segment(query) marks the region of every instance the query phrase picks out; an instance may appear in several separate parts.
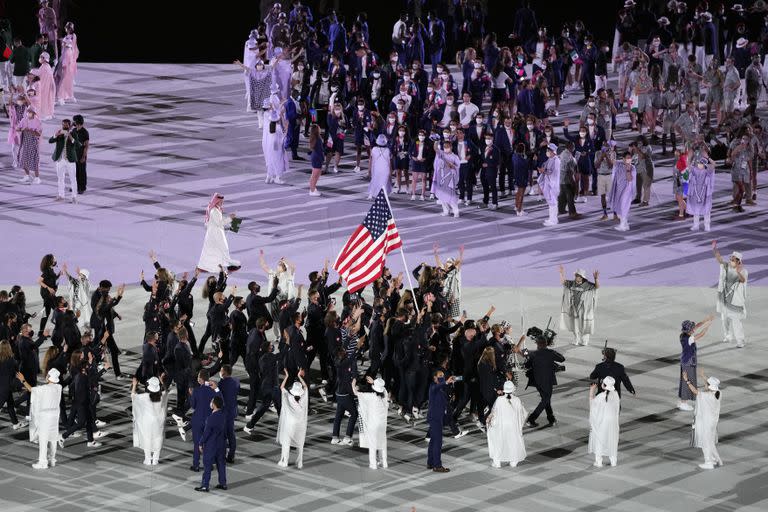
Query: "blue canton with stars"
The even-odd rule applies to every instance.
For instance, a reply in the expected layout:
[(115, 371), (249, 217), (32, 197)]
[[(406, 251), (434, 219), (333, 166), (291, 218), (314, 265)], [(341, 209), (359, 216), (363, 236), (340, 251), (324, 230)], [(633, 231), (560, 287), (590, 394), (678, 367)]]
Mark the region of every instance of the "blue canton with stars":
[(383, 191), (380, 191), (373, 205), (366, 216), (363, 222), (363, 226), (371, 233), (373, 240), (377, 240), (387, 228), (388, 221), (391, 217), (391, 212), (389, 208)]

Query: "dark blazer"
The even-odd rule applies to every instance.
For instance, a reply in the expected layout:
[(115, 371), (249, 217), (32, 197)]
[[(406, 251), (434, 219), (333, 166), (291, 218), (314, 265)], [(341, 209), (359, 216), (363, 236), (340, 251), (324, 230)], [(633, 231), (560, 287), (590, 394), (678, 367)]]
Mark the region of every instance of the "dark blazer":
[(56, 137), (50, 137), (49, 142), (51, 144), (55, 143), (54, 152), (52, 156), (52, 161), (58, 161), (60, 158), (63, 151), (65, 151), (65, 157), (68, 162), (73, 163), (77, 162), (76, 152), (76, 148), (81, 145), (79, 140), (72, 136), (70, 131), (69, 138), (63, 134)]
[(527, 387), (534, 386), (538, 388), (551, 389), (557, 382), (555, 371), (555, 363), (565, 361), (565, 358), (560, 353), (548, 348), (543, 348), (531, 352), (526, 363), (526, 368), (530, 369), (527, 373), (529, 380)]
[(205, 422), (205, 427), (199, 444), (204, 447), (203, 454), (204, 461), (210, 461), (223, 458), (226, 448), (226, 416), (223, 410), (219, 410), (210, 414)]
[(224, 401), (224, 406), (222, 410), (225, 412), (228, 420), (233, 420), (237, 415), (237, 396), (240, 388), (240, 384), (238, 379), (231, 377), (227, 377), (220, 379), (218, 386)]
[(428, 423), (440, 426), (443, 425), (446, 413), (448, 400), (446, 389), (447, 385), (444, 383), (437, 383), (431, 382), (429, 389), (429, 398), (427, 418)]
[(210, 407), (210, 403), (214, 396), (218, 393), (209, 386), (203, 385), (195, 388), (192, 392), (190, 400), (190, 405), (194, 410), (191, 419), (191, 423), (193, 434), (196, 432), (202, 433), (205, 427), (207, 418), (211, 415), (212, 411)]
[[(610, 376), (615, 379), (615, 388), (620, 398), (621, 396), (621, 385), (623, 384), (630, 393), (635, 394), (635, 390), (629, 378), (626, 373), (623, 365), (619, 363), (607, 361), (605, 361), (596, 365), (596, 366), (590, 375), (590, 380), (598, 380), (600, 385), (601, 385), (604, 378)], [(598, 387), (598, 393), (602, 392), (602, 388)]]

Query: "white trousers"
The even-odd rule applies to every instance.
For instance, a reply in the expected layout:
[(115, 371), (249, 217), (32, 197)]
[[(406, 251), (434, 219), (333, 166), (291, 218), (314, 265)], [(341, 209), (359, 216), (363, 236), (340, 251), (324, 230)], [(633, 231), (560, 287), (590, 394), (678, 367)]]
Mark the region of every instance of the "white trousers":
[(739, 344), (743, 344), (745, 338), (742, 321), (739, 313), (734, 312), (727, 310), (723, 305), (723, 311), (721, 311), (721, 317), (724, 335), (724, 339), (729, 342), (735, 341)]
[[(704, 219), (704, 227), (706, 231), (710, 231), (711, 221), (711, 214), (708, 212), (703, 215)], [(693, 227), (695, 230), (699, 230), (700, 218), (700, 214), (693, 214)]]
[(70, 187), (70, 191), (73, 198), (76, 196), (76, 164), (73, 162), (68, 162), (65, 157), (56, 162), (56, 169), (58, 180), (58, 191), (57, 193), (58, 197), (65, 198), (65, 180), (67, 176), (69, 177)]
[(548, 204), (548, 216), (547, 223), (554, 225), (558, 224), (558, 206), (556, 202), (553, 204)]
[(596, 88), (594, 92), (593, 91), (593, 96), (596, 95), (596, 92), (601, 89), (607, 89), (608, 85), (608, 80), (606, 75), (596, 75), (595, 78), (596, 84)]
[(9, 60), (4, 63), (0, 63), (0, 86), (4, 87), (7, 91), (13, 83), (11, 68), (11, 64)]
[(49, 436), (48, 433), (40, 432), (38, 437), (39, 449), (39, 457), (38, 462), (42, 465), (50, 465), (50, 463), (56, 464), (56, 453), (58, 436)]
[(715, 444), (711, 444), (707, 446), (702, 446), (703, 456), (704, 454), (705, 463), (719, 464), (723, 463), (722, 462)]
[[(289, 460), (290, 444), (286, 443), (281, 445), (281, 462), (285, 462), (287, 464)], [(303, 446), (297, 448), (297, 453), (296, 464), (298, 468), (301, 468), (303, 464)]]
[(444, 215), (448, 215), (452, 210), (454, 216), (458, 216), (459, 212), (458, 205), (448, 204), (444, 202), (440, 201), (438, 201), (442, 208), (443, 212)]
[(590, 334), (585, 334), (581, 333), (580, 320), (578, 319), (574, 321), (574, 340), (577, 345), (588, 345), (590, 336)]
[(377, 468), (377, 451), (380, 455), (380, 459), (382, 466), (387, 466), (387, 449), (385, 444), (382, 448), (378, 450), (373, 447), (369, 447), (369, 467), (373, 468)]

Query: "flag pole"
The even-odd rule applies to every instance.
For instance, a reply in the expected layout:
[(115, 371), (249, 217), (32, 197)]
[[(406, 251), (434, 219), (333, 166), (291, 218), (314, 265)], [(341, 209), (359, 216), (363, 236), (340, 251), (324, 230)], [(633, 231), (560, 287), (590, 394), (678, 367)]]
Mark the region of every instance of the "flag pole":
[[(412, 282), (411, 275), (409, 268), (405, 259), (403, 248), (402, 247), (402, 242), (399, 249), (400, 251), (402, 260), (404, 267), (404, 272), (408, 280), (409, 286), (413, 296), (415, 306), (417, 311), (419, 310), (419, 306), (414, 289)], [(382, 192), (388, 205), (393, 222), (397, 223), (394, 218), (394, 212), (387, 194), (386, 190), (382, 189)]]

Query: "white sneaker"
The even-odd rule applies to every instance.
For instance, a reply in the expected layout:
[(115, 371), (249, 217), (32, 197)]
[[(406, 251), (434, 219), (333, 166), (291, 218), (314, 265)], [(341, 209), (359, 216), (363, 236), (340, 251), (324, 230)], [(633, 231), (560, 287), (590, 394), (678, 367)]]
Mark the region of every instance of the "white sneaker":
[(18, 430), (28, 425), (29, 424), (25, 421), (20, 421), (18, 422), (12, 426), (13, 430)]
[(464, 436), (467, 435), (467, 431), (463, 430), (460, 430), (459, 433), (454, 436), (454, 439), (459, 439)]
[(425, 201), (426, 200), (424, 195), (420, 195), (420, 199), (421, 201)]
[(448, 211), (443, 211), (441, 214), (441, 216), (445, 217), (450, 215), (450, 212)]
[(31, 465), (34, 469), (45, 470), (43, 469), (48, 469), (48, 464), (46, 463), (37, 462)]
[(595, 461), (593, 464), (594, 467), (603, 467), (603, 465), (602, 461)]
[(102, 446), (102, 443), (95, 441), (91, 441), (93, 442), (87, 442), (86, 445), (87, 447), (92, 448), (97, 448)]
[(280, 467), (287, 468), (288, 466), (288, 462), (282, 459), (276, 464)]
[(702, 469), (714, 469), (715, 467), (715, 465), (713, 463), (709, 462), (704, 462), (706, 463), (699, 464), (698, 467)]
[(32, 182), (32, 184), (37, 185), (41, 184), (41, 181), (39, 177), (35, 177)]
[(252, 414), (246, 414), (244, 417), (245, 421), (248, 422), (251, 420), (255, 413), (250, 413)]
[(248, 427), (249, 426), (244, 426), (243, 429), (244, 432), (249, 435), (252, 433), (253, 429)]
[(458, 211), (455, 211), (453, 215), (455, 219), (456, 218), (459, 218), (460, 215)]
[(365, 198), (368, 200), (372, 200), (374, 198), (370, 195), (369, 195)]
[(492, 462), (492, 467), (495, 468), (501, 468), (501, 464), (498, 462)]
[(269, 184), (272, 183), (272, 178), (271, 176), (267, 176), (265, 179), (265, 184)]
[(413, 420), (412, 419), (410, 415), (406, 413), (406, 414), (403, 415), (404, 420), (409, 423)]
[(348, 446), (352, 446), (353, 444), (353, 440), (349, 437), (344, 437), (344, 439), (339, 443), (342, 445)]
[(510, 467), (517, 467), (518, 463), (519, 462), (510, 462)]
[(416, 195), (414, 194), (413, 196), (412, 194), (410, 200), (413, 201), (417, 200), (416, 199)]
[(319, 389), (319, 393), (324, 402), (328, 402), (327, 394), (325, 389), (323, 388), (325, 387), (320, 387)]
[(557, 225), (557, 223), (549, 220), (549, 219), (543, 222), (543, 226), (549, 227)]
[(319, 197), (323, 194), (316, 189), (317, 190), (311, 191), (309, 192), (309, 196), (315, 197)]
[(271, 405), (269, 408), (270, 412), (277, 414), (277, 411), (274, 405)]
[(179, 427), (178, 430), (180, 436), (182, 440), (182, 441), (186, 442), (187, 438), (186, 437), (186, 432), (184, 428), (183, 427)]
[(280, 185), (285, 184), (285, 182), (281, 177), (277, 177), (274, 179), (274, 183)]
[[(176, 422), (179, 427), (185, 426), (187, 423), (184, 419), (184, 418), (176, 414), (172, 414), (172, 419)], [(106, 423), (105, 422), (102, 426), (106, 425)], [(98, 423), (97, 421), (97, 426), (99, 426)]]
[(341, 441), (340, 440), (338, 437), (333, 437), (331, 441), (332, 446), (333, 445), (337, 445), (340, 444)]
[(24, 175), (20, 180), (21, 183), (27, 184), (31, 183), (31, 179), (28, 175)]
[(339, 170), (337, 166), (334, 166), (333, 169), (333, 173), (339, 173)]
[(359, 173), (361, 170), (359, 166), (355, 166), (355, 168), (353, 170), (354, 173)]
[(369, 465), (369, 468), (375, 470), (379, 467), (376, 465)]
[(108, 432), (104, 431), (98, 431), (93, 434), (93, 438), (95, 439), (99, 439), (108, 435)]
[(686, 403), (682, 403), (678, 404), (678, 409), (682, 411), (692, 411), (695, 409), (690, 404)]
[[(95, 422), (95, 426), (99, 428), (105, 427), (107, 424), (107, 423), (101, 420), (96, 420)], [(175, 419), (178, 417), (175, 415), (173, 415), (173, 418)], [(178, 419), (177, 422), (178, 424)]]

